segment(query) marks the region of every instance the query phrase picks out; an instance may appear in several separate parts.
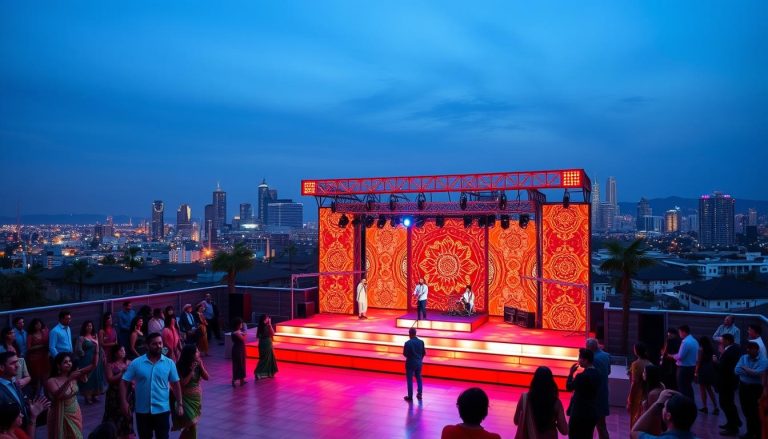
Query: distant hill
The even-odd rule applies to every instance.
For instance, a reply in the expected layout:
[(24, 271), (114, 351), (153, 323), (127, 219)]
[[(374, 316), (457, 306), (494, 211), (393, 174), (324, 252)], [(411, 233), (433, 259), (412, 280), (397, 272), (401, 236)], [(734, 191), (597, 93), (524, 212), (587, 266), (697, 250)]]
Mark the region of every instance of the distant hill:
[[(699, 198), (684, 198), (672, 196), (671, 197), (650, 199), (648, 200), (653, 211), (653, 215), (662, 216), (668, 210), (672, 209), (676, 206), (680, 207), (683, 214), (692, 214), (698, 212)], [(737, 196), (735, 209), (736, 213), (747, 213), (749, 208), (755, 208), (760, 216), (768, 213), (768, 201), (760, 200), (753, 200), (739, 199)], [(619, 202), (619, 207), (622, 214), (627, 214), (636, 215), (638, 201), (632, 202)]]
[[(21, 223), (25, 225), (54, 224), (94, 224), (98, 223), (103, 224), (106, 222), (107, 215), (101, 214), (56, 214), (52, 215), (40, 214), (21, 215)], [(124, 215), (113, 215), (113, 223), (118, 224), (124, 224), (128, 223), (131, 217)], [(17, 219), (14, 217), (0, 217), (0, 224), (16, 224)], [(140, 222), (142, 218), (136, 217), (132, 217), (133, 224)]]

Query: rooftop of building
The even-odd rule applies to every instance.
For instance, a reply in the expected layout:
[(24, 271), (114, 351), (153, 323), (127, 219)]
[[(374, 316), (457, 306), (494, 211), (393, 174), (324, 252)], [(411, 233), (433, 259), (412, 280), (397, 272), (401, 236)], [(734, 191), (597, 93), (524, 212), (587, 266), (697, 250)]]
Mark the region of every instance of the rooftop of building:
[(753, 281), (743, 280), (731, 277), (721, 277), (710, 280), (701, 281), (675, 287), (675, 290), (706, 300), (762, 299), (768, 298), (768, 288), (764, 283)]
[(687, 271), (683, 270), (663, 264), (658, 264), (641, 270), (631, 279), (641, 281), (689, 281), (694, 279), (692, 277)]

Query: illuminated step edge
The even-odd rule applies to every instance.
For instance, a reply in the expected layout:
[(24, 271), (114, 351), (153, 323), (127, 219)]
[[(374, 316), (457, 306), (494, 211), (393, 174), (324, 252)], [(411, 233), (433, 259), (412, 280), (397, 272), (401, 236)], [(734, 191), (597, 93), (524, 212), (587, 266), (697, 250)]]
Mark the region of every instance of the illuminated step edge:
[(420, 329), (425, 329), (445, 331), (467, 332), (471, 332), (488, 322), (488, 316), (486, 315), (478, 318), (471, 322), (458, 322), (434, 320), (418, 320), (407, 318), (396, 318), (396, 327), (401, 328), (409, 328), (414, 326)]

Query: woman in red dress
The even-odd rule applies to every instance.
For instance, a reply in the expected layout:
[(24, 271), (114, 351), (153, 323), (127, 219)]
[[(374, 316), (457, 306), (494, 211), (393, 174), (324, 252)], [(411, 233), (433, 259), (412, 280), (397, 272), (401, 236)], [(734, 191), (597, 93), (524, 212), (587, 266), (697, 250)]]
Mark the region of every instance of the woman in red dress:
[(36, 318), (30, 322), (28, 327), (27, 350), (26, 362), (29, 373), (32, 379), (30, 383), (36, 394), (50, 376), (49, 343), (48, 332), (43, 323), (40, 319)]

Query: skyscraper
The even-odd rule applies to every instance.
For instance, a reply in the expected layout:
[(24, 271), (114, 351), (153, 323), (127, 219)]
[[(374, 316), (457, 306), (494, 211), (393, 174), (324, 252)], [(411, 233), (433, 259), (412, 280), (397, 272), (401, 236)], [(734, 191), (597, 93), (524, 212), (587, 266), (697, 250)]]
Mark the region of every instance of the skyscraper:
[(593, 179), (591, 197), (591, 210), (592, 224), (593, 230), (598, 230), (600, 229), (599, 225), (600, 221), (599, 213), (600, 201), (600, 187), (597, 179)]
[(164, 203), (160, 200), (155, 200), (152, 204), (151, 227), (150, 232), (150, 236), (152, 240), (162, 240), (164, 237)]
[(239, 217), (242, 224), (253, 224), (253, 211), (251, 203), (240, 203), (240, 213)]
[(648, 223), (644, 218), (652, 216), (652, 209), (649, 204), (648, 200), (642, 197), (638, 203), (637, 207), (636, 224), (636, 229), (639, 231), (643, 231), (648, 230)]
[(217, 182), (217, 187), (213, 194), (213, 200), (212, 204), (214, 213), (213, 222), (213, 227), (217, 232), (218, 237), (226, 223), (227, 204), (226, 197), (226, 192), (223, 191)]
[(275, 226), (297, 228), (302, 228), (303, 224), (303, 203), (296, 203), (291, 200), (279, 200), (279, 202), (268, 203), (268, 217), (270, 226)]
[(702, 195), (699, 201), (699, 242), (702, 247), (730, 246), (735, 243), (734, 226), (734, 218), (735, 200), (729, 195), (716, 191), (713, 195)]
[(215, 213), (213, 204), (207, 204), (204, 209), (204, 214), (203, 233), (207, 242), (209, 246), (216, 241), (218, 236), (216, 230), (214, 226), (214, 221)]
[(756, 209), (752, 208), (748, 208), (748, 226), (756, 226), (757, 224), (757, 213)]
[(680, 210), (677, 206), (675, 209), (668, 210), (665, 214), (665, 224), (664, 231), (667, 233), (674, 233), (680, 231)]
[(268, 221), (268, 204), (273, 200), (272, 193), (269, 188), (264, 178), (262, 182), (258, 187), (258, 222), (263, 225), (267, 225)]
[(191, 239), (192, 235), (191, 207), (187, 204), (181, 204), (177, 211), (177, 236), (178, 236), (184, 239)]
[(616, 182), (615, 177), (611, 176), (607, 178), (606, 191), (606, 202), (614, 206), (618, 205)]

